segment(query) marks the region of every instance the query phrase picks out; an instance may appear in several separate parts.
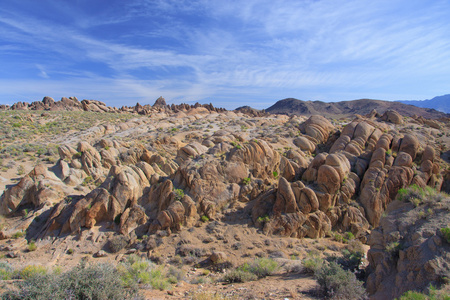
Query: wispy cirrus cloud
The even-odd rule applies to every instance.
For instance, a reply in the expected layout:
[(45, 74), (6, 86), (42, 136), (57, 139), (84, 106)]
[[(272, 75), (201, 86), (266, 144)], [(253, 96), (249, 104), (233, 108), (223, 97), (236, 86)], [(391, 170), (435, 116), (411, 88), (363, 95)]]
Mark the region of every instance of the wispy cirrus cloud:
[[(0, 102), (13, 94), (19, 85), (21, 70), (35, 69), (21, 79), (30, 84), (30, 95), (41, 93), (44, 86), (52, 93), (62, 91), (79, 92), (84, 83), (93, 97), (114, 102), (148, 99), (162, 95), (171, 101), (215, 100), (220, 105), (233, 109), (232, 99), (251, 98), (251, 105), (262, 108), (261, 103), (290, 96), (305, 99), (334, 100), (368, 97), (389, 99), (422, 98), (447, 93), (449, 88), (444, 78), (450, 78), (450, 25), (444, 17), (450, 6), (445, 0), (425, 4), (421, 1), (292, 1), (284, 0), (274, 1), (150, 1), (140, 0), (126, 2), (112, 1), (110, 6), (93, 11), (86, 2), (55, 4), (44, 2), (57, 12), (71, 11), (74, 21), (62, 22), (23, 12), (18, 4), (10, 9), (1, 8), (0, 29), (2, 33), (0, 54), (17, 59), (5, 62), (8, 68), (15, 67), (14, 78), (7, 78), (4, 72), (0, 72), (0, 84), (5, 88), (0, 94)], [(13, 80), (16, 84), (4, 84)], [(39, 89), (40, 80), (45, 82)]]

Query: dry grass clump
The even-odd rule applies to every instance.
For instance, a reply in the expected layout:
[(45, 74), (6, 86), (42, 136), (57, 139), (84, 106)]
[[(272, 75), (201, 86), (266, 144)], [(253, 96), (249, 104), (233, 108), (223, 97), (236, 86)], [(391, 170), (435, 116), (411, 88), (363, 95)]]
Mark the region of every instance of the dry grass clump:
[(81, 263), (71, 270), (64, 272), (56, 268), (51, 272), (44, 267), (37, 265), (29, 265), (20, 270), (14, 270), (8, 263), (0, 262), (0, 279), (23, 279), (17, 283), (14, 287), (2, 294), (1, 299), (96, 299), (100, 300), (115, 299), (137, 299), (139, 287), (144, 287), (162, 290), (170, 290), (172, 285), (183, 279), (184, 275), (181, 270), (157, 265), (146, 259), (131, 254), (125, 261), (120, 263), (117, 267), (111, 264), (97, 264), (89, 265)]
[(409, 291), (403, 294), (398, 300), (450, 300), (450, 284), (448, 284), (443, 286), (439, 289), (431, 285), (429, 289), (428, 293), (422, 293), (414, 291)]
[(28, 266), (21, 271), (21, 277), (25, 279), (17, 283), (16, 288), (9, 290), (2, 294), (2, 299), (16, 300), (23, 299), (96, 299), (102, 300), (111, 299), (133, 299), (137, 293), (136, 289), (125, 288), (116, 268), (109, 264), (101, 264), (88, 266), (81, 264), (69, 271), (60, 274), (47, 272), (45, 268), (37, 266)]
[(256, 259), (252, 262), (250, 264), (246, 263), (239, 267), (229, 272), (224, 276), (222, 280), (229, 283), (240, 282), (244, 282), (251, 281), (268, 276), (272, 274), (279, 269), (279, 265), (275, 260), (268, 258), (259, 258), (261, 259)]
[(198, 291), (191, 294), (189, 299), (194, 300), (231, 300), (238, 299), (235, 297), (230, 297), (222, 294), (218, 292), (206, 291)]

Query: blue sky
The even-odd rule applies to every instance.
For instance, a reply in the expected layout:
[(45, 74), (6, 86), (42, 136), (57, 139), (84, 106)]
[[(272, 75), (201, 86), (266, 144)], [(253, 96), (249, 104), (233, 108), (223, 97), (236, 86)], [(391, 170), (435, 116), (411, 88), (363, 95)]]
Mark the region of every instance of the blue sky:
[(243, 105), (266, 108), (282, 98), (292, 97), (304, 100), (334, 101), (367, 98), (388, 100), (427, 99), (450, 92), (450, 0), (427, 1), (423, 0), (310, 0), (245, 1), (119, 0), (2, 0), (0, 7), (0, 103), (9, 104), (19, 101), (37, 101), (48, 95), (58, 100), (63, 96), (75, 96), (79, 99), (97, 99), (114, 106), (154, 103), (159, 96), (165, 97), (168, 103), (209, 103), (230, 109)]

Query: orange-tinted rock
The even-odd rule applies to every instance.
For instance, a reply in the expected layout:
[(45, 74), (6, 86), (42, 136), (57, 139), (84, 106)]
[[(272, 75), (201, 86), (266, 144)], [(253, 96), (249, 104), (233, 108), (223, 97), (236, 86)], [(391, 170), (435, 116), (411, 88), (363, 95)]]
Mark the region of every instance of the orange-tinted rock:
[(403, 123), (403, 119), (401, 115), (397, 112), (394, 110), (388, 110), (382, 115), (381, 120), (388, 122), (389, 122), (396, 124), (401, 124)]
[(319, 203), (317, 197), (315, 193), (312, 189), (308, 188), (304, 188), (300, 190), (299, 198), (298, 196), (297, 199), (297, 204), (301, 212), (307, 214), (311, 212), (314, 212), (319, 209)]
[(419, 142), (416, 136), (412, 134), (406, 134), (402, 139), (399, 148), (399, 152), (405, 152), (409, 154), (412, 158), (413, 161), (416, 157), (419, 146)]
[(293, 213), (299, 211), (294, 194), (289, 183), (285, 178), (281, 177), (279, 180), (278, 187), (275, 204), (274, 203), (273, 211), (275, 214), (288, 213)]

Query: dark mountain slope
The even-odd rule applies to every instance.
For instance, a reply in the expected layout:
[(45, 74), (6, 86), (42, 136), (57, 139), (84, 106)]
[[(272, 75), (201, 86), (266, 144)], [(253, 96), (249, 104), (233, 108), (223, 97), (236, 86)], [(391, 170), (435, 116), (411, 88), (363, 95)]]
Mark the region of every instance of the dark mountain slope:
[(367, 99), (337, 102), (308, 101), (304, 101), (292, 98), (288, 98), (279, 101), (270, 107), (266, 109), (267, 112), (279, 114), (315, 115), (316, 114), (328, 117), (341, 117), (356, 114), (364, 115), (369, 113), (374, 109), (381, 114), (390, 109), (396, 110), (396, 111), (405, 116), (412, 116), (416, 115), (428, 118), (437, 119), (443, 117), (449, 117), (446, 114), (432, 109), (418, 107), (397, 102)]

